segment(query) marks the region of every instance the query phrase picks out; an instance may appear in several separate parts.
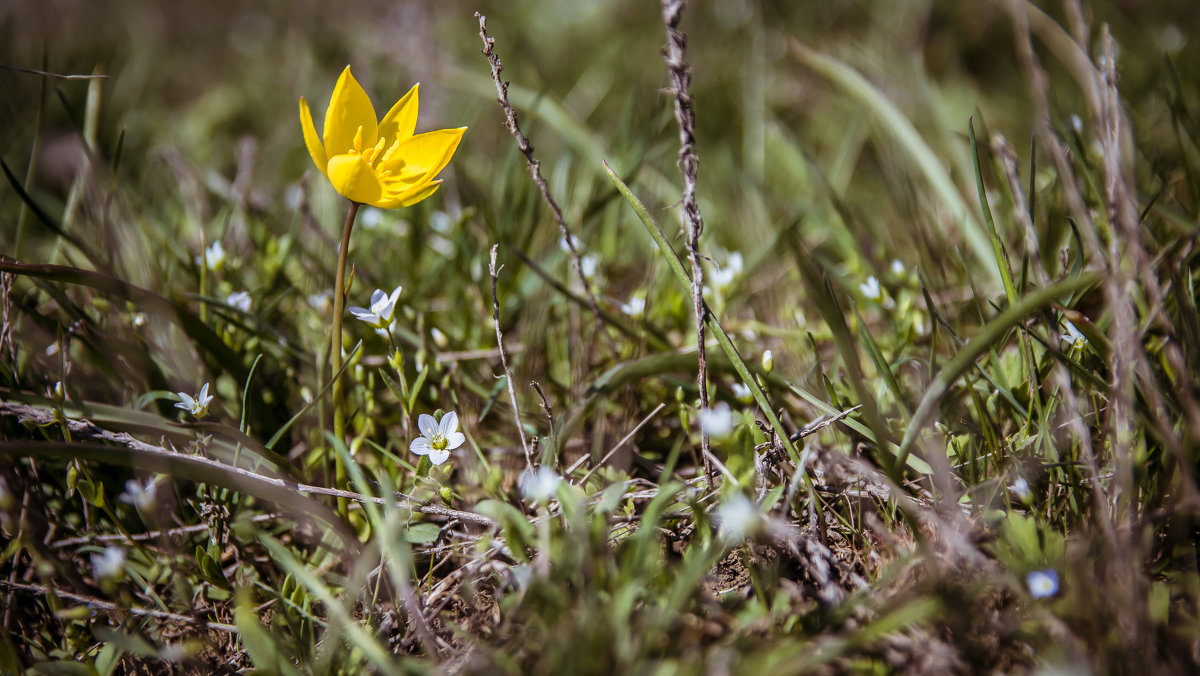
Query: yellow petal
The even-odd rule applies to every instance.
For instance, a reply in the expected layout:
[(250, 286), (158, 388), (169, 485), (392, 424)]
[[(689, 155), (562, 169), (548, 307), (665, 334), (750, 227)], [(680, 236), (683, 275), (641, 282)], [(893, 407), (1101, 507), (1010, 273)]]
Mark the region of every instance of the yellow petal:
[(327, 158), (321, 140), (318, 136), (310, 109), (305, 99), (301, 97), (299, 101), (300, 116), (305, 144), (314, 162), (324, 175), (326, 171)]
[(327, 158), (331, 160), (335, 156), (345, 153), (352, 148), (358, 129), (362, 128), (362, 143), (365, 148), (375, 145), (378, 134), (376, 116), (369, 97), (351, 74), (347, 65), (338, 80), (325, 115), (324, 126), (324, 146)]
[(400, 143), (396, 149), (387, 160), (377, 165), (379, 170), (391, 170), (395, 175), (395, 180), (412, 183), (421, 183), (431, 179), (446, 166), (457, 148), (467, 127), (454, 129), (445, 129), (416, 135)]
[(342, 154), (330, 158), (327, 167), (327, 176), (337, 192), (354, 202), (378, 206), (383, 193), (383, 187), (375, 173), (361, 155)]
[(400, 189), (393, 189), (385, 183), (385, 193), (381, 201), (381, 206), (387, 209), (412, 206), (435, 193), (443, 181), (440, 180), (430, 182), (398, 187)]
[(430, 183), (426, 187), (402, 200), (399, 206), (404, 207), (411, 206), (425, 199), (435, 193), (443, 181), (438, 180)]
[(380, 137), (391, 139), (405, 139), (412, 136), (415, 128), (418, 112), (418, 90), (419, 84), (412, 87), (389, 111), (379, 123), (378, 133)]

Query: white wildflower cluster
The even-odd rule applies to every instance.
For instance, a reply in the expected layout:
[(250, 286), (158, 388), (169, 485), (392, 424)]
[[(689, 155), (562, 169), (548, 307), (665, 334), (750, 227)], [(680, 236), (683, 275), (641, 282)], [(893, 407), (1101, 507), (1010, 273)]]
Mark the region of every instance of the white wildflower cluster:
[(1026, 583), (1030, 593), (1035, 599), (1041, 599), (1055, 596), (1059, 590), (1059, 577), (1057, 571), (1053, 569), (1047, 569), (1045, 570), (1033, 571), (1027, 574), (1026, 579)]
[(735, 251), (729, 253), (726, 259), (724, 266), (716, 267), (708, 274), (707, 278), (718, 292), (723, 293), (729, 289), (737, 278), (742, 274), (744, 266), (744, 260), (743, 255), (739, 252)]
[(176, 394), (180, 401), (174, 406), (185, 411), (194, 417), (200, 418), (206, 415), (208, 407), (214, 397), (208, 394), (209, 384), (207, 381), (194, 397), (184, 392), (177, 392)]
[(1082, 349), (1088, 343), (1087, 339), (1071, 321), (1064, 319), (1064, 323), (1065, 333), (1062, 334), (1062, 338), (1067, 342), (1070, 347), (1077, 349)]
[(764, 516), (759, 506), (741, 493), (734, 493), (725, 499), (718, 509), (716, 515), (716, 519), (718, 526), (718, 535), (728, 543), (740, 543), (760, 530), (764, 525)]
[(226, 253), (219, 239), (218, 240), (213, 242), (210, 246), (206, 248), (202, 256), (195, 256), (195, 263), (198, 265), (207, 265), (208, 270), (217, 271), (223, 267), (226, 257)]
[(157, 488), (156, 480), (152, 477), (143, 484), (134, 479), (128, 480), (125, 485), (125, 489), (118, 497), (119, 501), (129, 504), (142, 511), (148, 510), (155, 505)]
[(227, 305), (244, 313), (250, 313), (252, 306), (252, 299), (249, 293), (242, 291), (238, 291), (229, 295), (226, 300)]
[(126, 553), (124, 549), (114, 546), (109, 546), (101, 553), (93, 555), (91, 561), (95, 577), (99, 579), (117, 579), (123, 575), (126, 558)]
[(520, 481), (520, 489), (524, 498), (529, 502), (546, 504), (555, 497), (562, 478), (551, 469), (545, 466), (540, 466), (536, 472), (526, 472), (522, 474)]
[(455, 411), (446, 412), (439, 421), (429, 414), (421, 414), (418, 418), (418, 426), (421, 436), (413, 440), (410, 445), (410, 451), (415, 454), (428, 456), (432, 464), (439, 465), (446, 461), (450, 455), (450, 451), (459, 447), (465, 442), (465, 435), (458, 431), (458, 416)]
[(644, 315), (646, 307), (646, 300), (644, 295), (638, 294), (631, 297), (627, 303), (621, 304), (620, 308), (622, 312), (634, 319), (639, 319)]
[(734, 423), (732, 412), (728, 404), (722, 401), (713, 406), (699, 411), (699, 420), (702, 431), (712, 437), (720, 439), (727, 437), (732, 433)]
[(375, 289), (371, 296), (369, 308), (354, 306), (349, 308), (350, 313), (357, 319), (366, 323), (374, 328), (377, 333), (387, 336), (394, 321), (396, 306), (399, 296), (402, 290), (402, 286), (398, 286), (389, 294), (380, 289)]

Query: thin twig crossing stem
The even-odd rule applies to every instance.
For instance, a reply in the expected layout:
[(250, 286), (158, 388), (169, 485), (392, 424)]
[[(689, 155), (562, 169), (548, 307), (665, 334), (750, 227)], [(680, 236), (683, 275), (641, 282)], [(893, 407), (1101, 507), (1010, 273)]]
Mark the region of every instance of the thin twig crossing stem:
[[(703, 270), (700, 259), (699, 240), (703, 224), (696, 196), (699, 159), (695, 147), (695, 114), (693, 101), (689, 93), (691, 71), (685, 59), (686, 37), (678, 28), (682, 12), (686, 4), (686, 0), (662, 0), (662, 15), (667, 35), (666, 61), (672, 82), (675, 116), (679, 129), (680, 144), (679, 163), (683, 184), (681, 223), (687, 235), (688, 256), (691, 269), (691, 291), (693, 300), (697, 338), (699, 403), (701, 411), (708, 410), (707, 367), (705, 336), (705, 306), (703, 298)], [(697, 416), (701, 437), (701, 444), (706, 480), (711, 484), (713, 477), (709, 436)]]
[(489, 272), (492, 280), (493, 320), (496, 334), (498, 350), (505, 375), (507, 388), (512, 406), (515, 421), (524, 453), (528, 472), (533, 472), (533, 460), (531, 450), (526, 438), (523, 428), (513, 382), (513, 376), (509, 366), (503, 344), (503, 339), (500, 324), (499, 306), (497, 288), (499, 270), (496, 266), (498, 245), (493, 245), (490, 254)]
[(615, 343), (605, 329), (602, 315), (599, 305), (583, 270), (582, 261), (561, 209), (552, 195), (548, 185), (540, 171), (540, 161), (535, 158), (533, 146), (520, 130), (517, 114), (510, 104), (508, 97), (509, 83), (503, 80), (500, 75), (503, 65), (494, 50), (495, 40), (487, 35), (486, 16), (476, 12), (475, 16), (479, 21), (479, 34), (483, 42), (483, 53), (489, 62), (492, 78), (498, 93), (497, 100), (505, 114), (505, 126), (515, 138), (519, 149), (526, 158), (529, 172), (550, 210), (570, 252), (572, 266), (581, 283), (594, 318), (597, 333), (603, 336), (612, 354), (618, 354)]

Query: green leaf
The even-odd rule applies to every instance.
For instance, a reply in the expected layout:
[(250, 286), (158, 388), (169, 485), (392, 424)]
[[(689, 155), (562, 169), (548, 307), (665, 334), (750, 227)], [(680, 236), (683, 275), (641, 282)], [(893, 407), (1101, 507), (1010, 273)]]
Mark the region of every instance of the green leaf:
[(291, 665), (281, 654), (275, 642), (249, 604), (240, 603), (235, 610), (235, 624), (238, 630), (238, 635), (257, 670), (267, 674), (286, 676), (300, 676), (300, 672)]
[(407, 542), (414, 544), (428, 544), (436, 541), (440, 534), (441, 528), (435, 524), (429, 523), (418, 523), (410, 526), (404, 531), (404, 537)]

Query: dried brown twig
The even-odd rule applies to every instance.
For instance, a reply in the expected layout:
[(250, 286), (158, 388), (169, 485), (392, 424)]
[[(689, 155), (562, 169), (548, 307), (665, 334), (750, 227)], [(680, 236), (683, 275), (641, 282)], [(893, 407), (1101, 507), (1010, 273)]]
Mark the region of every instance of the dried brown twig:
[(594, 316), (597, 334), (603, 335), (612, 354), (617, 354), (615, 343), (605, 330), (599, 305), (583, 271), (582, 261), (561, 209), (553, 197), (545, 180), (540, 171), (540, 161), (535, 158), (533, 146), (520, 130), (517, 114), (510, 104), (508, 97), (509, 83), (503, 80), (501, 76), (503, 65), (494, 50), (495, 39), (488, 36), (485, 16), (476, 11), (475, 16), (479, 22), (479, 34), (484, 44), (482, 52), (489, 62), (492, 78), (497, 90), (497, 100), (505, 114), (505, 126), (513, 135), (521, 152), (525, 156), (530, 174), (551, 211), (571, 254), (572, 265), (583, 287), (590, 309)]
[[(70, 451), (82, 454), (90, 447), (109, 445), (123, 447), (135, 453), (140, 467), (163, 470), (174, 465), (181, 475), (185, 469), (192, 479), (220, 477), (223, 482), (238, 490), (255, 493), (267, 499), (286, 502), (291, 495), (296, 508), (310, 511), (320, 505), (300, 502), (308, 495), (321, 495), (363, 502), (386, 504), (388, 499), (343, 490), (299, 483), (287, 479), (268, 476), (198, 455), (190, 455), (139, 440), (127, 433), (102, 429), (87, 420), (66, 417), (65, 424), (75, 443), (6, 441), (0, 442), (0, 454), (31, 455), (42, 449), (49, 451)], [(454, 518), (488, 526), (494, 525), (495, 521), (483, 515), (429, 504), (403, 493), (396, 493), (392, 500), (421, 513)], [(10, 416), (42, 427), (57, 424), (53, 410), (9, 401), (0, 401), (0, 416)], [(353, 533), (342, 533), (353, 543)], [(348, 531), (345, 526), (334, 523), (337, 528)]]
[(525, 458), (527, 470), (533, 472), (533, 460), (531, 450), (523, 429), (513, 381), (513, 376), (504, 349), (502, 332), (500, 327), (499, 308), (497, 289), (498, 276), (499, 270), (496, 266), (498, 245), (492, 245), (490, 256), (489, 271), (492, 283), (493, 319), (500, 358), (505, 375), (507, 388), (512, 406), (515, 421)]
[[(699, 403), (702, 411), (708, 409), (707, 368), (705, 337), (705, 306), (703, 298), (703, 272), (699, 251), (699, 237), (703, 228), (703, 223), (696, 198), (696, 189), (699, 161), (695, 148), (695, 115), (693, 101), (689, 93), (691, 71), (685, 59), (686, 37), (678, 28), (682, 12), (686, 4), (686, 0), (662, 0), (662, 15), (668, 39), (665, 56), (671, 78), (675, 104), (675, 116), (679, 129), (680, 144), (679, 163), (683, 184), (681, 223), (687, 235), (688, 255), (691, 266), (693, 299), (697, 334)], [(711, 484), (713, 476), (709, 437), (701, 424), (701, 444), (706, 480)]]

